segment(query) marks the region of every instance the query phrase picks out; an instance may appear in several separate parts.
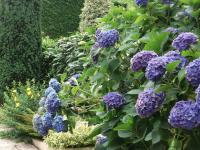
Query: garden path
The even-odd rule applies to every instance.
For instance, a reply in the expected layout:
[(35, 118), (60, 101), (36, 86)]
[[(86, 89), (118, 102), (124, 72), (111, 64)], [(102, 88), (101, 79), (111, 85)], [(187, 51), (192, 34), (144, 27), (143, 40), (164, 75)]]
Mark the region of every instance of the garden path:
[[(27, 144), (23, 142), (17, 142), (13, 140), (7, 139), (0, 139), (0, 150), (38, 150), (37, 148), (30, 144)], [(10, 129), (3, 126), (0, 126), (0, 131), (10, 130)]]

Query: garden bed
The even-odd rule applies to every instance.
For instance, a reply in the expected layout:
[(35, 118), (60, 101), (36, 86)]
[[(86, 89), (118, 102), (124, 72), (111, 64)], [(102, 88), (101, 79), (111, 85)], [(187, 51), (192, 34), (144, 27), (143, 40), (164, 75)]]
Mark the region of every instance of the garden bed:
[[(34, 139), (32, 139), (33, 145), (39, 149), (40, 150), (57, 150), (53, 148), (51, 148), (44, 142), (40, 140)], [(95, 148), (89, 147), (85, 147), (81, 148), (68, 148), (65, 150), (92, 150)]]

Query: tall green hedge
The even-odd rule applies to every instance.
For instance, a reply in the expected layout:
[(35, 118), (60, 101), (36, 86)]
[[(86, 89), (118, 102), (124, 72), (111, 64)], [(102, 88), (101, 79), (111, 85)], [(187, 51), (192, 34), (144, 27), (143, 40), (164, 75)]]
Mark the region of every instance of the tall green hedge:
[(28, 78), (40, 78), (41, 67), (40, 66), (40, 57), (42, 53), (41, 46), (40, 18), (41, 6), (40, 0), (0, 0), (0, 92), (2, 95), (2, 90), (7, 86), (14, 80), (19, 81), (24, 81)]
[(79, 16), (81, 12), (81, 7), (82, 9), (84, 0), (42, 0), (43, 4), (42, 15), (42, 30), (44, 33), (44, 34), (49, 36), (52, 37), (66, 36), (70, 34), (69, 33), (73, 32), (78, 29), (79, 21)]
[(80, 31), (85, 31), (88, 27), (95, 26), (96, 22), (96, 19), (99, 18), (103, 17), (107, 13), (109, 9), (111, 4), (111, 0), (85, 0), (84, 6), (82, 10), (82, 14), (80, 16), (81, 19), (79, 27), (80, 29)]

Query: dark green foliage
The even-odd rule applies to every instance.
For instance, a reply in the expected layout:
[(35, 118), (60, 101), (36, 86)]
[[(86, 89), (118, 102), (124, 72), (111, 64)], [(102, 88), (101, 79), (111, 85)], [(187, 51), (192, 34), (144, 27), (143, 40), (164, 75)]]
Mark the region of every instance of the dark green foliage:
[(1, 0), (0, 3), (0, 73), (1, 71), (0, 78), (0, 89), (2, 94), (2, 89), (5, 89), (5, 86), (9, 85), (13, 80), (22, 81), (24, 82), (27, 78), (33, 78), (40, 79), (41, 75), (40, 65), (41, 49), (41, 43), (40, 20), (40, 11), (41, 9), (40, 4), (40, 0), (22, 0), (18, 1), (14, 0)]
[(25, 85), (22, 85), (21, 83), (13, 85), (13, 88), (9, 89), (8, 88), (4, 94), (4, 97), (5, 101), (3, 105), (0, 109), (0, 120), (1, 120), (0, 124), (2, 124), (8, 127), (13, 128), (15, 132), (1, 133), (0, 132), (0, 137), (4, 137), (6, 136), (10, 137), (17, 136), (23, 136), (21, 135), (27, 136), (38, 137), (38, 135), (33, 129), (32, 124), (32, 120), (34, 113), (36, 113), (39, 106), (38, 107), (39, 100), (43, 92), (44, 86), (37, 84), (36, 85), (34, 81), (27, 81)]
[(69, 35), (70, 32), (75, 32), (73, 31), (77, 30), (79, 23), (79, 16), (81, 12), (81, 9), (83, 5), (84, 0), (42, 0), (43, 4), (42, 17), (42, 31), (43, 31), (45, 35), (47, 35), (51, 37), (56, 37), (65, 36)]
[(52, 66), (53, 68), (52, 73), (53, 75), (58, 74), (60, 74), (66, 72), (68, 76), (70, 76), (77, 73), (81, 73), (85, 66), (86, 65), (87, 67), (87, 64), (83, 64), (86, 62), (88, 55), (89, 57), (89, 52), (87, 49), (91, 46), (91, 42), (89, 42), (91, 39), (91, 35), (90, 35), (86, 33), (82, 34), (78, 33), (77, 34), (67, 37), (60, 39), (54, 48), (49, 48), (47, 52), (46, 51), (46, 56), (49, 58), (53, 58)]

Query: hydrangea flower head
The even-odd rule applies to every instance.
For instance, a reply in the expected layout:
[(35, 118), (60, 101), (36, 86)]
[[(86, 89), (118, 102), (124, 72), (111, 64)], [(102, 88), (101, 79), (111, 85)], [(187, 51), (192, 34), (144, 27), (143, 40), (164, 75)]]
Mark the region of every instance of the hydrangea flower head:
[(125, 103), (125, 99), (122, 95), (117, 92), (110, 92), (104, 96), (103, 99), (104, 102), (108, 108), (119, 108)]
[(171, 109), (170, 114), (168, 120), (168, 121), (172, 126), (176, 128), (180, 128), (190, 130), (198, 126), (199, 124), (199, 108), (196, 103), (194, 103), (190, 100), (188, 101), (181, 101), (177, 102), (173, 108)]
[(198, 87), (200, 83), (200, 58), (198, 59), (196, 59), (188, 64), (186, 67), (186, 77), (187, 81), (195, 87)]
[(175, 34), (179, 32), (179, 29), (172, 27), (168, 27), (168, 28), (164, 30), (167, 32), (169, 32)]
[(46, 136), (48, 133), (48, 129), (44, 126), (42, 122), (42, 118), (39, 114), (35, 114), (33, 117), (32, 124), (33, 122), (33, 127), (36, 132), (38, 132), (38, 134), (42, 136)]
[(95, 37), (97, 38), (100, 34), (102, 31), (102, 29), (97, 29), (95, 33)]
[(135, 0), (136, 5), (141, 6), (146, 6), (148, 2), (148, 0)]
[(46, 99), (45, 97), (42, 97), (39, 102), (39, 106), (41, 107), (44, 107)]
[(45, 108), (47, 111), (48, 112), (52, 114), (55, 114), (57, 110), (58, 110), (61, 105), (61, 103), (59, 99), (57, 98), (47, 98), (45, 104)]
[(156, 92), (152, 89), (147, 89), (149, 90), (146, 90), (142, 92), (138, 95), (138, 98), (136, 102), (135, 107), (137, 112), (140, 117), (149, 117), (157, 111), (158, 111), (161, 106), (163, 103), (165, 98), (165, 94), (163, 92), (159, 93), (154, 93)]
[(170, 63), (174, 61), (180, 60), (181, 62), (178, 67), (178, 69), (179, 69), (186, 65), (188, 61), (187, 60), (185, 57), (181, 56), (180, 52), (178, 51), (171, 51), (167, 52), (164, 56), (168, 58), (166, 59), (168, 64), (169, 63)]
[(153, 81), (157, 81), (161, 79), (164, 75), (166, 71), (167, 58), (165, 57), (157, 57), (152, 59), (148, 62), (148, 64), (146, 70), (145, 75), (147, 79)]
[(45, 92), (44, 96), (47, 97), (50, 93), (54, 92), (52, 93), (56, 93), (56, 92), (52, 87), (48, 87), (45, 91)]
[(187, 50), (189, 49), (191, 45), (197, 43), (198, 38), (197, 35), (194, 34), (190, 32), (183, 32), (185, 33), (181, 33), (180, 36), (179, 34), (177, 38), (173, 40), (172, 46), (178, 50), (180, 51)]
[(51, 87), (58, 93), (61, 89), (61, 85), (60, 84), (56, 79), (52, 78), (49, 82), (49, 87)]
[(97, 144), (103, 144), (108, 141), (108, 140), (107, 136), (105, 136), (101, 134), (97, 136), (96, 141)]
[(65, 126), (63, 116), (55, 116), (53, 120), (53, 128), (56, 132), (60, 133), (58, 132), (61, 132), (65, 131)]
[(117, 30), (113, 29), (112, 30), (104, 31), (101, 32), (97, 38), (96, 42), (100, 45), (98, 46), (102, 48), (107, 48), (115, 45), (115, 44), (119, 39), (119, 32)]
[(42, 116), (42, 120), (43, 126), (47, 129), (51, 129), (52, 128), (52, 124), (53, 120), (52, 114), (51, 114), (47, 112)]
[(142, 51), (140, 52), (139, 52), (133, 56), (133, 58), (131, 60), (131, 68), (133, 71), (137, 71), (141, 69), (143, 69), (147, 67), (149, 61), (153, 58), (158, 57), (158, 56), (155, 52), (151, 51)]

